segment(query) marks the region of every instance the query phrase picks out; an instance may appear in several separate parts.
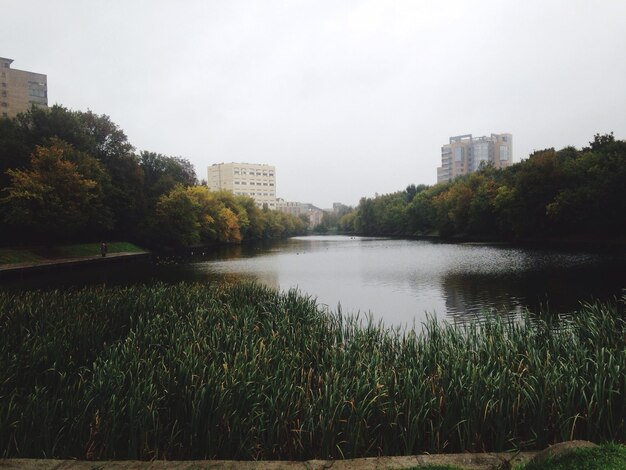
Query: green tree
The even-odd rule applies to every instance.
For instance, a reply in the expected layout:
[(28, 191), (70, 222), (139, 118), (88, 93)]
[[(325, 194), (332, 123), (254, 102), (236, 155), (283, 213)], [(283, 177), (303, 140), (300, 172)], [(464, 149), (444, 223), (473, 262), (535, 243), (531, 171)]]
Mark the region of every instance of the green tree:
[(423, 187), (413, 198), (407, 208), (407, 232), (411, 235), (436, 235), (436, 225), (437, 213), (434, 201), (435, 197), (449, 189), (451, 183), (442, 183), (431, 187)]
[(241, 223), (241, 231), (243, 239), (250, 240), (258, 240), (263, 239), (266, 223), (265, 213), (258, 207), (253, 199), (247, 196), (237, 195), (234, 200), (239, 208), (246, 213), (247, 222)]
[(104, 205), (101, 182), (106, 180), (105, 174), (97, 161), (60, 140), (53, 139), (48, 147), (37, 147), (31, 158), (30, 169), (11, 169), (6, 172), (10, 178), (10, 186), (4, 190), (6, 194), (2, 199), (4, 221), (13, 229), (14, 234), (18, 234), (25, 239), (37, 239), (49, 241), (69, 241), (95, 230), (106, 230), (112, 223), (111, 215)]
[[(111, 183), (105, 189), (105, 195), (109, 206), (114, 215), (115, 221), (115, 235), (127, 237), (136, 233), (138, 222), (147, 215), (143, 199), (143, 173), (140, 167), (138, 157), (133, 153), (134, 149), (124, 132), (108, 116), (95, 114), (90, 111), (73, 113), (80, 124), (82, 133), (79, 137), (79, 141), (84, 141), (84, 147), (76, 145), (80, 149), (89, 153), (101, 162), (109, 174)], [(63, 139), (71, 143), (71, 140)]]
[(30, 163), (30, 156), (34, 148), (29, 147), (17, 122), (16, 119), (0, 118), (0, 191), (10, 183), (10, 178), (6, 171), (10, 169), (24, 169), (28, 167)]
[(202, 226), (201, 222), (202, 218), (202, 207), (195, 198), (191, 195), (187, 189), (182, 186), (177, 186), (173, 190), (159, 198), (155, 208), (156, 216), (156, 222), (155, 226), (156, 232), (154, 242), (163, 245), (174, 247), (192, 246), (200, 243)]
[[(47, 108), (34, 107), (11, 120), (12, 124), (0, 123), (0, 135), (3, 129), (9, 133), (9, 143), (0, 143), (0, 167), (6, 176), (6, 169), (24, 169), (30, 166), (30, 156), (37, 146), (49, 146), (52, 139), (58, 139), (68, 143), (75, 149), (97, 159), (110, 177), (102, 187), (105, 203), (113, 217), (113, 224), (110, 228), (111, 233), (127, 238), (132, 235), (138, 222), (144, 217), (143, 205), (143, 175), (132, 147), (123, 131), (105, 115), (97, 115), (91, 112), (77, 112), (58, 105)], [(20, 141), (20, 146), (13, 143), (16, 139)], [(5, 176), (4, 185), (8, 182)]]
[(146, 197), (149, 207), (153, 207), (160, 196), (169, 192), (178, 184), (185, 186), (193, 186), (197, 184), (197, 178), (193, 166), (188, 160), (178, 157), (169, 157), (154, 152), (142, 151), (139, 155), (139, 163), (143, 173), (143, 180)]

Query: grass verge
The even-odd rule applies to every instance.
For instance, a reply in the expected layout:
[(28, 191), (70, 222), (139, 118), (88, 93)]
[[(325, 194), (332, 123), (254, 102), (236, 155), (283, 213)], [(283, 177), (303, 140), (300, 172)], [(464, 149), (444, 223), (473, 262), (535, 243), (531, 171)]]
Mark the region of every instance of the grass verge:
[(28, 249), (0, 248), (0, 265), (7, 264), (30, 263), (35, 263), (39, 261), (44, 261), (45, 258)]
[[(100, 243), (88, 243), (84, 244), (66, 245), (58, 247), (58, 252), (64, 257), (72, 257), (95, 256), (100, 255)], [(129, 242), (111, 242), (107, 244), (109, 253), (131, 252), (140, 252), (145, 250)]]
[[(82, 244), (63, 245), (48, 247), (8, 248), (0, 248), (0, 265), (5, 264), (34, 263), (59, 259), (88, 257), (100, 255), (100, 243), (86, 243)], [(132, 253), (144, 251), (143, 249), (129, 242), (112, 242), (107, 244), (109, 253), (131, 252)]]
[(564, 455), (559, 456), (540, 463), (532, 462), (518, 468), (515, 470), (622, 470), (626, 469), (626, 446), (612, 443), (607, 443), (595, 448), (589, 448), (577, 449)]

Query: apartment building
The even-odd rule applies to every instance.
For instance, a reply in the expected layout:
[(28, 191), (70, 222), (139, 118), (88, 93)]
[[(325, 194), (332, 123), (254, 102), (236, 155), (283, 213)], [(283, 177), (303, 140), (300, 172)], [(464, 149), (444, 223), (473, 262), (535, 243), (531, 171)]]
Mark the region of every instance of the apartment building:
[(260, 208), (266, 205), (271, 209), (276, 209), (276, 186), (275, 167), (270, 165), (264, 164), (234, 163), (220, 163), (208, 166), (208, 178), (207, 180), (209, 189), (213, 191), (224, 190), (230, 191), (237, 195), (243, 195), (251, 197)]
[(470, 134), (450, 137), (449, 143), (441, 147), (441, 166), (437, 168), (437, 183), (451, 181), (458, 176), (470, 173), (475, 171), (485, 164), (490, 164), (497, 168), (504, 168), (512, 165), (512, 134), (508, 133), (492, 134), (488, 137), (484, 136), (475, 138)]
[(4, 58), (0, 57), (0, 117), (12, 118), (16, 116), (20, 113), (28, 111), (33, 104), (39, 106), (47, 107), (48, 103), (47, 94), (47, 75), (15, 69), (11, 69), (12, 59)]

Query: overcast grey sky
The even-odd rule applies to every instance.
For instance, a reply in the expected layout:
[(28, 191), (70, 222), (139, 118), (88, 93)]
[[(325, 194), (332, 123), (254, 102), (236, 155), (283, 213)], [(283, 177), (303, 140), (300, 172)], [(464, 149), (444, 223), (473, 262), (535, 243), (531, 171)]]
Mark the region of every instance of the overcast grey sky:
[(408, 184), (435, 184), (441, 146), (453, 135), (512, 132), (515, 162), (538, 148), (586, 145), (595, 133), (614, 132), (617, 138), (626, 140), (626, 0), (583, 1), (575, 0), (473, 1), (343, 1), (339, 0), (271, 1), (1, 0), (0, 56), (14, 58), (13, 68), (48, 74), (49, 103), (108, 115), (124, 130), (137, 150), (148, 150), (189, 159), (195, 165), (199, 178), (206, 178), (206, 166), (221, 162), (269, 163), (276, 166), (278, 196), (291, 201), (309, 202), (327, 208), (335, 201), (355, 206), (360, 197), (403, 190)]

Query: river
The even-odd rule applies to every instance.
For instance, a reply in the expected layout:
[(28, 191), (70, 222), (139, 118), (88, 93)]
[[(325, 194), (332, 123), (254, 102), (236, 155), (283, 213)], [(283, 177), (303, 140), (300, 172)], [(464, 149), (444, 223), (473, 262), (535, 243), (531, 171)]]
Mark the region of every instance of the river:
[(8, 287), (62, 287), (95, 283), (118, 284), (161, 281), (172, 282), (183, 280), (212, 283), (227, 280), (253, 280), (281, 290), (296, 288), (334, 311), (339, 308), (345, 313), (369, 314), (388, 325), (400, 326), (423, 322), (428, 313), (455, 322), (462, 322), (490, 310), (510, 315), (518, 315), (526, 308), (536, 312), (540, 308), (555, 313), (567, 313), (576, 309), (580, 302), (596, 299), (605, 300), (621, 295), (622, 288), (626, 287), (626, 256), (622, 255), (514, 247), (484, 244), (454, 244), (425, 241), (339, 236), (306, 236), (270, 243), (222, 247), (183, 258), (159, 258), (155, 262), (81, 268), (61, 273), (38, 274), (4, 285)]

